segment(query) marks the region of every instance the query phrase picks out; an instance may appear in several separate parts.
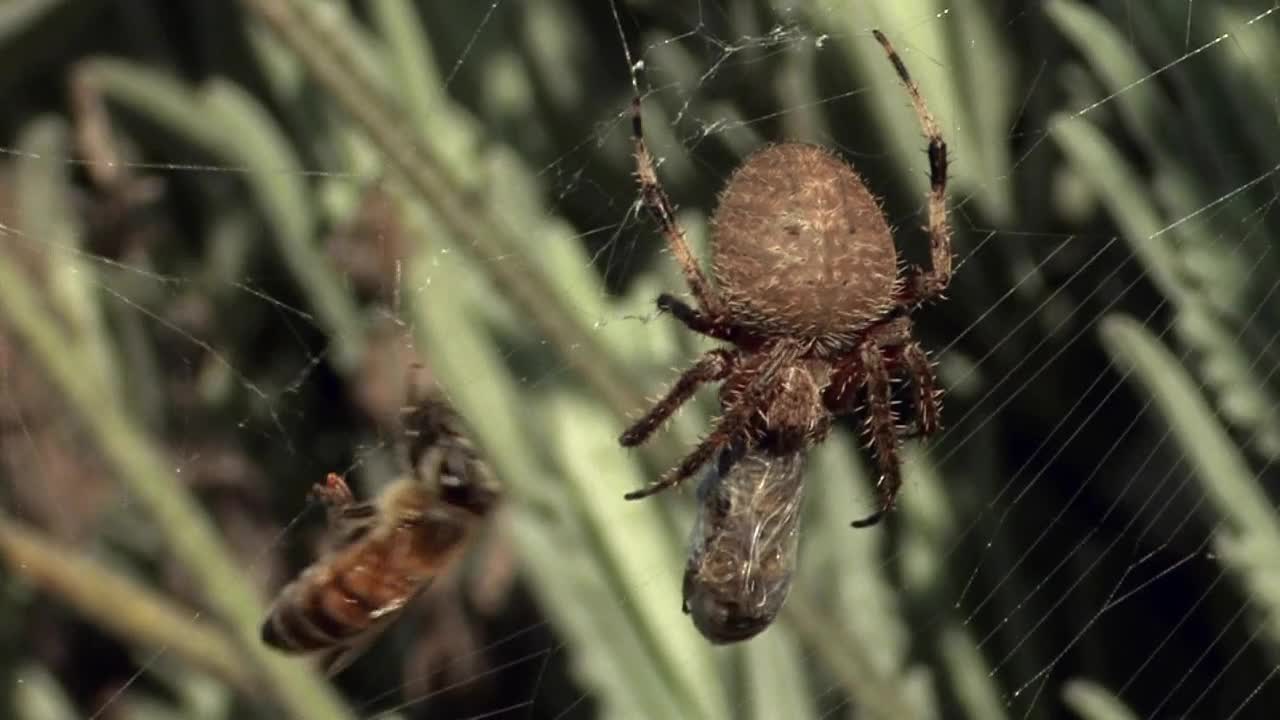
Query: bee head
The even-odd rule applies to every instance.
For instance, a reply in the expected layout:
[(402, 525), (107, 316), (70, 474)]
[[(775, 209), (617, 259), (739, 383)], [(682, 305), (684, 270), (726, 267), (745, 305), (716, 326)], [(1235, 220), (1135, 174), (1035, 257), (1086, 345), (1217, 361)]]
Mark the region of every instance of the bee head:
[(486, 516), (498, 502), (501, 495), (500, 489), (487, 464), (475, 457), (468, 456), (464, 458), (452, 457), (463, 453), (449, 452), (441, 466), (439, 476), (439, 491), (441, 500), (448, 504), (460, 507), (478, 516)]

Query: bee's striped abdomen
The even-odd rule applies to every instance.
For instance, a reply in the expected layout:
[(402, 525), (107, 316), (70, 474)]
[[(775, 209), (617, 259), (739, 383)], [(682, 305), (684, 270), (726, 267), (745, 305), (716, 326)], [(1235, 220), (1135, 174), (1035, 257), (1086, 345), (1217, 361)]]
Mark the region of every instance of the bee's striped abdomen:
[(305, 572), (282, 592), (262, 627), (262, 640), (268, 644), (282, 650), (298, 653), (320, 650), (342, 643), (366, 630), (373, 622), (371, 615), (374, 609), (362, 595), (344, 581), (344, 575), (335, 575), (329, 567), (314, 567)]

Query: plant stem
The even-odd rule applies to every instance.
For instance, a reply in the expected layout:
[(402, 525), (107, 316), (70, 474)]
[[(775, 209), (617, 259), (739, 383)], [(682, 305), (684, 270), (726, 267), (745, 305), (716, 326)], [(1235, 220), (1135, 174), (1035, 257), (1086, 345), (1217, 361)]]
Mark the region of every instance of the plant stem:
[(172, 652), (193, 666), (218, 677), (248, 695), (257, 692), (256, 679), (241, 660), (239, 650), (221, 630), (191, 617), (191, 612), (125, 576), (111, 571), (68, 548), (61, 547), (35, 530), (22, 526), (10, 518), (0, 517), (0, 554), (11, 570), (48, 594), (59, 599), (128, 644)]
[(573, 310), (564, 306), (548, 279), (531, 264), (502, 261), (523, 255), (511, 229), (483, 208), (464, 200), (454, 188), (460, 187), (417, 134), (402, 121), (393, 107), (373, 90), (378, 84), (371, 78), (363, 77), (338, 33), (327, 31), (308, 11), (292, 0), (241, 0), (246, 7), (270, 27), (296, 53), (335, 100), (352, 116), (387, 159), (406, 179), (423, 202), (433, 209), (454, 235), (465, 241), (481, 260), (485, 271), (492, 274), (494, 287), (505, 294), (512, 306), (527, 314), (565, 360), (615, 412), (623, 416), (644, 405), (644, 397), (633, 390), (635, 383), (616, 381), (629, 376), (576, 320)]
[(906, 720), (919, 717), (893, 679), (884, 678), (865, 654), (866, 648), (856, 642), (848, 642), (845, 636), (830, 630), (837, 625), (827, 613), (809, 602), (809, 597), (792, 595), (788, 600), (783, 616), (786, 626), (795, 632), (797, 637), (814, 649), (827, 669), (850, 691), (853, 701), (864, 706), (870, 715), (885, 720)]

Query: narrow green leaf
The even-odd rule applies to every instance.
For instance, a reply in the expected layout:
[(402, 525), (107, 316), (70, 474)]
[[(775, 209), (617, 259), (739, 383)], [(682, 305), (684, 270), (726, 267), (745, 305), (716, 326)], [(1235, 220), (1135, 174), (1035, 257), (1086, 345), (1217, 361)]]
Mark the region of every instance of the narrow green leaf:
[(333, 361), (340, 370), (352, 370), (363, 352), (363, 323), (340, 275), (334, 270), (315, 239), (315, 224), (301, 164), (284, 134), (261, 105), (239, 87), (218, 79), (209, 83), (204, 92), (193, 93), (166, 74), (125, 61), (109, 59), (88, 60), (85, 71), (109, 99), (126, 106), (199, 148), (222, 166), (252, 170), (242, 175), (268, 222), (283, 259), (305, 293), (334, 345)]
[(69, 697), (53, 675), (44, 666), (29, 664), (17, 669), (15, 680), (15, 687), (12, 692), (13, 708), (16, 720), (75, 720), (80, 717)]
[(87, 371), (95, 374), (105, 391), (114, 394), (118, 389), (112, 378), (116, 378), (119, 364), (106, 327), (100, 288), (99, 266), (92, 262), (82, 245), (84, 229), (79, 213), (72, 203), (72, 188), (67, 165), (54, 160), (73, 156), (69, 128), (58, 118), (46, 116), (27, 124), (18, 139), (19, 160), (15, 180), (16, 204), (21, 221), (22, 239), (32, 252), (42, 252), (46, 257), (46, 279), (51, 299), (69, 330), (66, 340), (74, 346), (72, 352), (85, 359)]
[(1186, 301), (1187, 292), (1178, 274), (1179, 259), (1165, 234), (1166, 226), (1159, 211), (1152, 203), (1147, 189), (1104, 134), (1087, 121), (1077, 116), (1058, 115), (1052, 123), (1051, 136), (1079, 172), (1098, 189), (1099, 196), (1123, 232), (1135, 254), (1143, 263), (1153, 281), (1168, 298), (1180, 304)]
[(1162, 344), (1137, 322), (1124, 316), (1113, 316), (1105, 319), (1100, 329), (1104, 346), (1118, 364), (1134, 373), (1151, 396), (1193, 466), (1206, 496), (1224, 519), (1213, 539), (1220, 563), (1231, 570), (1249, 590), (1254, 606), (1265, 610), (1265, 637), (1276, 647), (1280, 647), (1280, 559), (1280, 524), (1269, 498), (1246, 461), (1189, 376)]
[(564, 481), (579, 499), (580, 510), (618, 584), (619, 600), (632, 611), (673, 694), (687, 707), (682, 716), (725, 718), (724, 697), (706, 641), (696, 632), (681, 609), (681, 577), (684, 559), (683, 543), (674, 541), (656, 502), (626, 502), (621, 494), (642, 485), (647, 479), (633, 458), (618, 446), (617, 437), (623, 428), (614, 416), (596, 404), (564, 394), (550, 400), (550, 431), (554, 452), (564, 472)]
[(186, 486), (175, 479), (168, 460), (128, 415), (84, 370), (65, 338), (41, 303), (38, 292), (6, 253), (0, 253), (0, 314), (26, 346), (85, 427), (107, 461), (163, 533), (174, 556), (185, 565), (200, 588), (205, 601), (243, 644), (244, 653), (265, 676), (264, 691), (271, 693), (294, 718), (339, 718), (347, 715), (327, 684), (306, 668), (277, 656), (259, 642), (258, 632), (263, 610), (210, 519), (202, 510)]
[(1112, 315), (1102, 321), (1099, 332), (1104, 346), (1115, 362), (1144, 386), (1195, 468), (1207, 495), (1222, 515), (1237, 529), (1266, 539), (1275, 548), (1275, 557), (1280, 558), (1280, 527), (1269, 500), (1239, 449), (1216, 418), (1212, 410), (1187, 372), (1164, 346), (1140, 323), (1126, 316)]
[[(1010, 136), (1014, 123), (1015, 101), (1018, 96), (1017, 80), (1030, 81), (1009, 70), (1018, 65), (1017, 57), (1007, 43), (1008, 33), (1000, 30), (998, 15), (980, 0), (959, 0), (949, 11), (955, 22), (947, 24), (950, 52), (949, 70), (959, 90), (957, 100), (963, 106), (963, 114), (954, 121), (970, 128), (970, 146), (958, 146), (948, 141), (949, 151), (972, 167), (965, 169), (972, 181), (973, 192), (984, 210), (993, 220), (1007, 222), (1013, 219), (1013, 171)], [(944, 133), (951, 131), (944, 126)]]
[(1138, 716), (1113, 694), (1101, 686), (1086, 680), (1075, 679), (1066, 683), (1063, 692), (1063, 700), (1082, 720), (1137, 720)]
[(681, 711), (648, 649), (633, 618), (619, 600), (618, 588), (608, 581), (608, 569), (601, 567), (597, 549), (589, 536), (576, 530), (577, 519), (567, 507), (562, 518), (517, 511), (512, 518), (513, 534), (524, 564), (535, 581), (532, 589), (565, 641), (572, 675), (601, 702), (601, 718), (678, 717)]
[(753, 717), (759, 720), (773, 720), (777, 718), (810, 718), (818, 716), (815, 702), (817, 693), (807, 680), (806, 658), (798, 642), (785, 626), (778, 624), (742, 647), (746, 694), (736, 698), (730, 717)]
[[(1163, 120), (1171, 115), (1171, 108), (1157, 83), (1147, 80), (1151, 70), (1143, 61), (1131, 39), (1123, 36), (1113, 24), (1097, 10), (1074, 0), (1053, 0), (1045, 5), (1045, 13), (1084, 56), (1093, 70), (1099, 75), (1105, 88), (1112, 97), (1106, 102), (1115, 104), (1119, 109), (1131, 136), (1143, 143), (1147, 151), (1155, 155), (1164, 151), (1159, 141)], [(1087, 117), (1093, 109), (1082, 107), (1080, 115)]]
[(952, 619), (941, 632), (939, 640), (939, 653), (946, 671), (942, 674), (950, 685), (966, 717), (972, 720), (1001, 720), (1009, 717), (1006, 706), (989, 664), (975, 641), (969, 628)]

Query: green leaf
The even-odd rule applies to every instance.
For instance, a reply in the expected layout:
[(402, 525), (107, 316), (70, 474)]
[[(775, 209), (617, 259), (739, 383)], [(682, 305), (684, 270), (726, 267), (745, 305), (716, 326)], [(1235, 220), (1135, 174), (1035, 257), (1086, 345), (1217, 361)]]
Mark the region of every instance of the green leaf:
[(533, 579), (533, 592), (565, 641), (572, 675), (601, 702), (601, 717), (677, 717), (682, 711), (644, 642), (641, 631), (619, 599), (619, 589), (609, 579), (592, 538), (578, 527), (579, 519), (568, 506), (562, 514), (532, 513), (519, 508), (513, 515), (513, 539), (521, 551), (522, 561)]
[(220, 166), (249, 170), (242, 174), (269, 225), (282, 258), (306, 295), (333, 343), (332, 361), (341, 371), (353, 370), (363, 351), (363, 322), (342, 278), (331, 265), (315, 238), (316, 228), (302, 166), (286, 136), (257, 101), (238, 86), (222, 80), (212, 80), (202, 92), (192, 92), (165, 73), (125, 61), (98, 59), (86, 62), (85, 76), (92, 79), (109, 99), (126, 106), (211, 156)]
[(1280, 647), (1280, 560), (1280, 524), (1270, 500), (1259, 480), (1188, 374), (1168, 350), (1139, 323), (1125, 316), (1111, 316), (1104, 320), (1099, 330), (1105, 348), (1119, 366), (1132, 373), (1148, 392), (1194, 468), (1204, 492), (1224, 521), (1216, 532), (1215, 541), (1222, 564), (1231, 569), (1250, 590), (1253, 603), (1267, 612), (1268, 637), (1276, 647)]
[(15, 679), (15, 687), (12, 692), (13, 706), (15, 720), (75, 720), (80, 717), (74, 705), (54, 676), (44, 666), (29, 664), (18, 669)]
[(952, 618), (941, 631), (939, 641), (939, 654), (947, 672), (943, 672), (967, 718), (975, 720), (1001, 720), (1008, 717), (1007, 709), (990, 666), (977, 644), (970, 629)]
[(1086, 680), (1075, 679), (1066, 683), (1063, 692), (1063, 700), (1082, 720), (1137, 720), (1138, 716), (1118, 698), (1101, 686)]
[(737, 696), (731, 717), (751, 717), (760, 720), (773, 720), (777, 718), (809, 718), (818, 716), (815, 700), (817, 696), (815, 688), (809, 684), (805, 658), (799, 643), (783, 625), (779, 623), (742, 647), (746, 694)]
[(1187, 372), (1164, 346), (1140, 323), (1126, 316), (1114, 315), (1104, 319), (1100, 326), (1100, 336), (1106, 349), (1116, 363), (1144, 386), (1195, 468), (1207, 494), (1222, 515), (1237, 529), (1268, 538), (1274, 545), (1280, 563), (1280, 527), (1269, 500), (1239, 449), (1216, 418), (1212, 410)]
[[(1164, 119), (1172, 115), (1169, 102), (1155, 82), (1144, 81), (1151, 73), (1130, 38), (1123, 37), (1117, 28), (1100, 12), (1073, 0), (1054, 0), (1045, 5), (1045, 13), (1084, 56), (1093, 70), (1099, 75), (1109, 95), (1097, 108), (1114, 103), (1119, 109), (1132, 137), (1143, 143), (1147, 151), (1157, 158), (1164, 150), (1159, 141)], [(1094, 108), (1080, 108), (1076, 117), (1087, 117)]]
[(1058, 115), (1052, 123), (1050, 134), (1069, 160), (1085, 178), (1097, 188), (1100, 197), (1121, 229), (1137, 257), (1142, 261), (1153, 281), (1165, 296), (1179, 305), (1187, 301), (1187, 291), (1178, 273), (1180, 259), (1165, 233), (1167, 229), (1160, 211), (1152, 202), (1144, 183), (1120, 157), (1119, 153), (1108, 138), (1090, 123), (1078, 116)]
[(105, 324), (100, 271), (83, 247), (84, 227), (77, 209), (73, 205), (73, 191), (67, 165), (56, 160), (72, 156), (70, 130), (61, 119), (45, 115), (25, 126), (18, 140), (19, 160), (15, 180), (15, 199), (21, 223), (21, 240), (30, 246), (28, 250), (46, 255), (45, 275), (50, 296), (68, 330), (67, 339), (76, 355), (84, 358), (87, 371), (94, 373), (106, 393), (114, 393), (119, 389), (111, 379), (118, 377), (119, 363)]
[(552, 398), (548, 406), (549, 428), (554, 453), (564, 472), (565, 490), (575, 493), (580, 512), (618, 589), (617, 601), (626, 605), (674, 696), (684, 707), (681, 717), (725, 718), (724, 698), (709, 648), (681, 610), (681, 582), (684, 559), (683, 543), (675, 543), (657, 502), (626, 502), (621, 496), (628, 490), (641, 486), (647, 479), (636, 462), (616, 444), (623, 427), (613, 415), (595, 403), (565, 393)]

